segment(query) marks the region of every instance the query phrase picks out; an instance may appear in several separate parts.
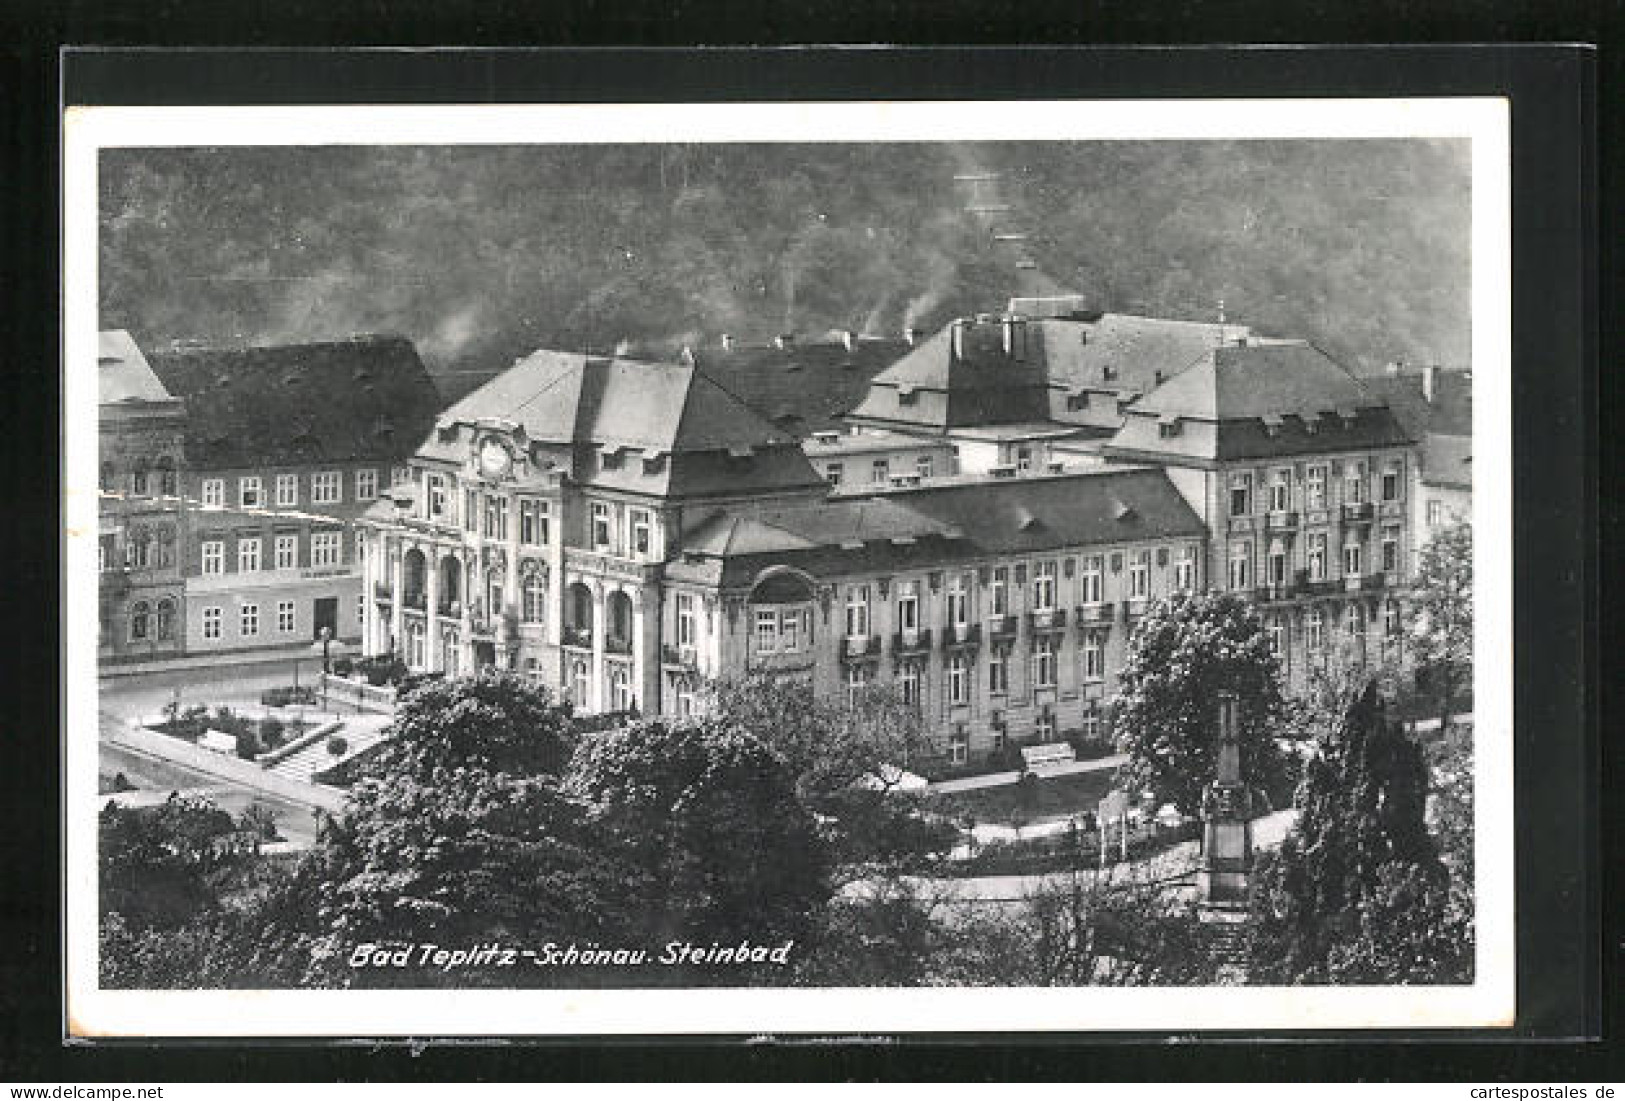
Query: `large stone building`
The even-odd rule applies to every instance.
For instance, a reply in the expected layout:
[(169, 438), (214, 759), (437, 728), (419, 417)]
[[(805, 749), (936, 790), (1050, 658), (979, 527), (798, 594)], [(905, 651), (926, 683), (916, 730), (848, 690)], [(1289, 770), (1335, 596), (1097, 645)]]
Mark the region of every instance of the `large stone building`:
[(439, 399), (411, 343), (402, 338), (360, 337), (346, 340), (290, 346), (225, 348), (181, 346), (148, 354), (151, 369), (168, 392), (184, 400), (179, 488), (186, 534), (174, 563), (184, 581), (184, 617), (175, 642), (189, 654), (308, 645), (326, 629), (335, 639), (360, 641), (362, 622), (360, 570), (355, 560), (354, 519), (376, 500), (430, 427)]
[[(1067, 300), (1032, 304), (1048, 313), (960, 320), (872, 374), (843, 431), (787, 422), (715, 381), (702, 366), (539, 352), (449, 408), (410, 461), (411, 477), (364, 516), (368, 652), (398, 651), (413, 669), (459, 672), (487, 663), (527, 670), (587, 710), (688, 714), (707, 679), (755, 671), (806, 678), (831, 697), (888, 682), (927, 713), (951, 764), (978, 764), (1004, 744), (1098, 732), (1135, 621), (1156, 598), (1181, 589), (1225, 587), (1258, 602), (1289, 676), (1299, 684), (1313, 667), (1397, 643), (1397, 592), (1409, 560), (1413, 439), (1382, 397), (1306, 342), (1256, 338), (1243, 327), (1083, 313)], [(846, 454), (928, 456), (952, 469), (831, 486), (828, 465)]]
[(183, 650), (185, 595), (181, 567), (186, 551), (186, 519), (181, 497), (184, 456), (185, 408), (163, 385), (130, 335), (121, 329), (99, 334), (98, 365), (99, 528), (98, 533), (99, 597), (99, 661), (161, 660)]

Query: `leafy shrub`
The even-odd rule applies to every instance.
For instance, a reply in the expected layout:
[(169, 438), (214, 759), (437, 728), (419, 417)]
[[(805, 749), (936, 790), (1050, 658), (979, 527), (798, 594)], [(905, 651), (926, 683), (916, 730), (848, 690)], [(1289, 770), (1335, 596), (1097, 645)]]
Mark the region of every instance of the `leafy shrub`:
[(350, 677), (355, 670), (355, 663), (350, 657), (340, 657), (333, 660), (331, 664), (333, 674), (342, 677)]
[(260, 721), (258, 732), (260, 742), (267, 750), (279, 748), (285, 741), (286, 727), (282, 721), (274, 716), (268, 716)]
[(261, 693), (260, 701), (263, 706), (272, 707), (286, 707), (294, 704), (313, 705), (317, 702), (316, 690), (308, 686), (301, 685), (296, 688), (291, 686), (268, 689)]
[(265, 751), (265, 747), (251, 728), (245, 728), (235, 732), (237, 757), (247, 760), (253, 760)]
[(331, 756), (338, 757), (343, 755), (348, 749), (348, 744), (346, 739), (338, 735), (334, 735), (327, 740), (326, 747), (327, 751)]

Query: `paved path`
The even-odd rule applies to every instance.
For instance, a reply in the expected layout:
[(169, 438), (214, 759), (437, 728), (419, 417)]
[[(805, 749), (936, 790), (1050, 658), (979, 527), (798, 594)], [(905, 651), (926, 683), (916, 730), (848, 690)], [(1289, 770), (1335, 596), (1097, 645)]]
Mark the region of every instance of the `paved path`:
[[(1019, 770), (983, 774), (930, 784), (929, 790), (934, 793), (951, 793), (1006, 785), (1018, 782), (1022, 774)], [(1126, 755), (1119, 754), (1101, 758), (1042, 766), (1031, 771), (1041, 778), (1078, 774), (1116, 768), (1127, 760)]]

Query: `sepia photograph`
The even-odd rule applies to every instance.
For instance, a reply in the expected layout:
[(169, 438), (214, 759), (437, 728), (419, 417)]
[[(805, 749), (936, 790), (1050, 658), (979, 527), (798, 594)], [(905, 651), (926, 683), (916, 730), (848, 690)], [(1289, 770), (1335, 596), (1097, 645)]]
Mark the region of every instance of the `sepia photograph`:
[(1512, 1022), (1509, 335), (1506, 104), (1445, 100), (70, 110), (65, 123), (68, 1017), (80, 1036), (1494, 1026)]

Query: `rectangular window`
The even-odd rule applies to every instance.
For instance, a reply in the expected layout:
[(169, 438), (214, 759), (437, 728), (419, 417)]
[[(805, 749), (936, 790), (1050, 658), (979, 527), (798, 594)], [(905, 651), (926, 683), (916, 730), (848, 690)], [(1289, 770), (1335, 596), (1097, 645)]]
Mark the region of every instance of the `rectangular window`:
[(1365, 615), (1363, 606), (1358, 602), (1353, 602), (1348, 605), (1346, 613), (1346, 631), (1349, 637), (1357, 642), (1362, 641), (1365, 629)]
[(1270, 486), (1270, 510), (1274, 512), (1287, 512), (1290, 508), (1290, 495), (1291, 469), (1276, 469), (1272, 475)]
[(1083, 739), (1093, 742), (1098, 742), (1102, 736), (1102, 725), (1100, 713), (1093, 710), (1083, 713), (1080, 730)]
[(412, 469), (408, 466), (397, 466), (392, 468), (391, 473), (391, 477), (392, 485), (399, 485), (410, 484), (413, 480)]
[(259, 607), (257, 603), (246, 603), (240, 606), (240, 635), (245, 638), (256, 637), (259, 632)]
[(1437, 528), (1444, 525), (1444, 513), (1443, 502), (1438, 500), (1428, 500), (1426, 508), (1426, 523), (1429, 528)]
[(1034, 567), (1033, 597), (1034, 611), (1050, 611), (1055, 608), (1057, 563), (1053, 560), (1037, 562)]
[(867, 586), (860, 585), (849, 588), (845, 609), (846, 636), (851, 637), (867, 636), (869, 632), (869, 591)]
[(447, 487), (445, 479), (439, 474), (429, 474), (427, 480), (428, 519), (445, 519), (447, 515)]
[(314, 504), (338, 504), (342, 498), (342, 471), (325, 471), (313, 474), (311, 499)]
[(277, 534), (274, 539), (274, 568), (278, 570), (289, 570), (297, 568), (298, 562), (298, 536), (294, 534)]
[(473, 489), (465, 489), (463, 496), (463, 514), (462, 518), (464, 530), (471, 533), (478, 532), (480, 512), (478, 491)]
[(1083, 653), (1084, 676), (1087, 681), (1101, 681), (1104, 677), (1105, 633), (1098, 631), (1090, 631), (1085, 634)]
[(606, 552), (611, 548), (612, 530), (610, 505), (603, 502), (594, 502), (591, 507), (591, 535), (592, 545), (595, 550)]
[(1048, 742), (1053, 740), (1055, 736), (1055, 718), (1053, 712), (1045, 708), (1039, 714), (1035, 723), (1035, 736), (1039, 742)]
[(1251, 587), (1251, 569), (1252, 545), (1250, 541), (1241, 540), (1232, 543), (1229, 562), (1229, 581), (1231, 590), (1243, 590)]
[(631, 538), (631, 554), (639, 558), (648, 558), (653, 553), (652, 536), (652, 520), (649, 511), (641, 509), (632, 509), (629, 514)]
[(1130, 599), (1146, 599), (1149, 591), (1148, 583), (1151, 558), (1151, 551), (1146, 550), (1131, 552), (1128, 577)]
[(221, 636), (222, 618), (222, 609), (218, 607), (206, 607), (202, 610), (201, 625), (203, 639), (218, 640)]
[(1271, 616), (1266, 622), (1266, 634), (1269, 650), (1272, 655), (1278, 658), (1285, 652), (1284, 631), (1285, 632), (1284, 620), (1279, 616)]
[(1243, 516), (1251, 514), (1252, 473), (1238, 473), (1233, 475), (1231, 479), (1230, 502), (1230, 515), (1235, 516)]
[(1400, 500), (1401, 472), (1399, 467), (1390, 464), (1383, 472), (1381, 482), (1382, 501), (1387, 502), (1392, 502)]
[(258, 508), (263, 506), (262, 485), (261, 477), (256, 476), (247, 476), (239, 478), (239, 503), (242, 508)]
[(1382, 570), (1386, 573), (1396, 573), (1399, 568), (1399, 527), (1390, 526), (1383, 529), (1381, 545), (1382, 563)]
[(1017, 448), (1015, 465), (1018, 472), (1027, 472), (1031, 470), (1033, 465), (1033, 454), (1030, 446), (1022, 446)]
[(911, 661), (904, 664), (899, 671), (898, 682), (902, 701), (906, 706), (919, 707), (921, 700), (921, 671), (918, 662)]
[(677, 594), (677, 633), (679, 647), (694, 647), (696, 635), (695, 628), (694, 598), (691, 594)]
[(1282, 586), (1286, 584), (1287, 576), (1287, 557), (1283, 544), (1275, 543), (1270, 547), (1266, 562), (1267, 576), (1267, 584), (1274, 586)]
[(1313, 510), (1324, 509), (1326, 505), (1327, 467), (1322, 464), (1308, 466), (1306, 477), (1306, 508)]
[(520, 506), (521, 528), (521, 541), (528, 545), (545, 546), (550, 544), (550, 502), (542, 500), (527, 499), (522, 501)]
[(1085, 556), (1082, 562), (1081, 581), (1081, 599), (1083, 604), (1097, 604), (1103, 601), (1103, 583), (1104, 561), (1102, 555)]
[(1187, 592), (1195, 589), (1195, 571), (1197, 548), (1189, 544), (1179, 548), (1174, 570), (1174, 583), (1176, 591)]
[(275, 504), (279, 507), (296, 507), (298, 503), (299, 478), (297, 474), (278, 474), (275, 479)]
[(1343, 549), (1343, 572), (1346, 577), (1359, 577), (1362, 572), (1362, 565), (1363, 549), (1360, 543), (1346, 543)]
[(781, 651), (787, 653), (795, 653), (801, 650), (803, 611), (798, 609), (787, 609), (781, 612), (779, 627), (779, 642)]
[(484, 534), (486, 538), (506, 540), (508, 532), (508, 501), (506, 497), (489, 493), (485, 498), (485, 515)]
[(1052, 688), (1056, 686), (1057, 670), (1057, 640), (1055, 635), (1041, 635), (1035, 640), (1034, 649), (1035, 662), (1034, 679), (1034, 686), (1038, 688)]
[(950, 706), (966, 706), (970, 700), (971, 672), (968, 658), (963, 653), (955, 653), (950, 659), (948, 671), (948, 694)]
[(919, 628), (919, 581), (898, 582), (897, 611), (897, 629), (905, 634), (917, 632)]
[(261, 561), (261, 538), (239, 538), (237, 542), (237, 548), (238, 554), (237, 567), (239, 573), (259, 572)]
[(1365, 463), (1358, 461), (1350, 461), (1344, 465), (1343, 498), (1345, 504), (1359, 504), (1364, 502), (1366, 494), (1366, 474)]
[(990, 590), (990, 614), (1000, 616), (1008, 614), (1008, 572), (1006, 567), (998, 567), (993, 569)]
[(1001, 695), (1008, 693), (1008, 650), (1004, 647), (992, 647), (989, 652), (989, 664), (988, 668), (989, 690), (991, 694)]
[(1397, 641), (1400, 637), (1402, 628), (1401, 607), (1398, 601), (1389, 600), (1384, 606), (1384, 637), (1391, 641)]
[(849, 707), (856, 707), (861, 701), (868, 686), (870, 677), (870, 668), (867, 664), (856, 663), (848, 666), (846, 679), (847, 697), (847, 703)]
[(341, 560), (341, 547), (342, 533), (330, 531), (311, 533), (311, 566), (316, 567), (339, 565)]
[(960, 729), (953, 732), (950, 738), (949, 747), (949, 758), (951, 764), (960, 765), (967, 763), (968, 759), (969, 737), (964, 730)]
[(296, 630), (296, 606), (294, 601), (288, 600), (278, 601), (277, 610), (277, 628), (279, 633), (290, 634)]
[(969, 603), (968, 599), (971, 582), (970, 574), (956, 574), (950, 578), (947, 595), (947, 620), (949, 624), (959, 625), (969, 623)]
[(358, 629), (364, 625), (366, 617), (366, 611), (367, 603), (365, 593), (357, 595), (356, 614), (355, 618)]
[(1314, 581), (1322, 581), (1326, 579), (1327, 571), (1327, 536), (1323, 533), (1313, 533), (1309, 536), (1307, 558), (1307, 565), (1309, 580)]
[(755, 616), (756, 649), (758, 653), (769, 654), (776, 652), (778, 648), (778, 613), (776, 609), (756, 609)]
[(917, 463), (917, 472), (922, 480), (931, 478), (934, 473), (934, 464), (933, 459), (930, 455), (919, 456)]
[(370, 501), (376, 499), (378, 495), (378, 473), (376, 469), (360, 469), (355, 472), (355, 500), (360, 501)]
[(875, 459), (872, 464), (872, 484), (876, 486), (886, 486), (889, 482), (889, 462), (885, 459)]
[(207, 507), (222, 507), (224, 502), (224, 480), (218, 478), (204, 479), (201, 485), (202, 504)]
[(838, 462), (833, 462), (826, 465), (825, 470), (826, 479), (829, 485), (834, 486), (838, 486), (842, 484), (843, 476), (843, 464)]
[(224, 573), (224, 542), (220, 540), (206, 540), (201, 543), (201, 572), (205, 575), (219, 575)]
[(1324, 649), (1325, 639), (1325, 619), (1323, 610), (1317, 607), (1309, 609), (1305, 614), (1304, 622), (1305, 626), (1305, 646), (1311, 652), (1317, 653)]

